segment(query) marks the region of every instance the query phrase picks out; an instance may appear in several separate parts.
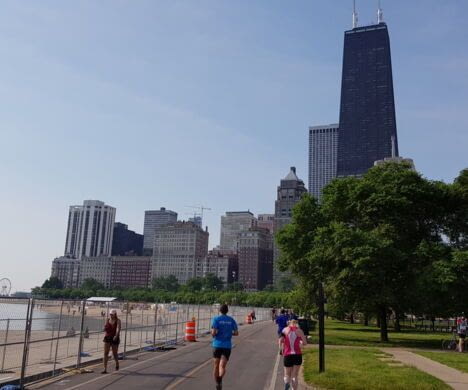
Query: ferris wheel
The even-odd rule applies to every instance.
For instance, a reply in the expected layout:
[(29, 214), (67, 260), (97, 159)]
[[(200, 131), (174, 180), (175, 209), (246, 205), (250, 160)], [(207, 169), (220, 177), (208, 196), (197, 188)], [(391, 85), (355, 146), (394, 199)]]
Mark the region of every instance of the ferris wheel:
[(11, 289), (11, 281), (7, 278), (3, 278), (1, 279), (0, 280), (0, 296), (9, 296)]

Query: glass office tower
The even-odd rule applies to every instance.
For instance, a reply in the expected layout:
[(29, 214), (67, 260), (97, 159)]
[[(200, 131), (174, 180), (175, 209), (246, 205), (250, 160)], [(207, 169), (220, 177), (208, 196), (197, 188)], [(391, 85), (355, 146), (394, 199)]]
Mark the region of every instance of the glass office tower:
[(376, 161), (392, 156), (392, 136), (395, 137), (395, 152), (398, 157), (398, 148), (396, 124), (390, 45), (387, 25), (382, 22), (376, 25), (357, 27), (345, 32), (343, 60), (338, 149), (337, 176), (359, 176), (365, 173)]

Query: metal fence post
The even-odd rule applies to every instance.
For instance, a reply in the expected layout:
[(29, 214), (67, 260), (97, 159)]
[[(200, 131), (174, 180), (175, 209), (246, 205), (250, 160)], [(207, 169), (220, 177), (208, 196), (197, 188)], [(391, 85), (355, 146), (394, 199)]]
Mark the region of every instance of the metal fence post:
[(81, 304), (81, 314), (80, 333), (79, 338), (78, 353), (76, 367), (78, 369), (81, 364), (81, 359), (83, 339), (83, 330), (84, 324), (85, 310), (86, 300), (83, 300)]
[(4, 366), (6, 350), (7, 346), (9, 329), (10, 323), (10, 319), (7, 319), (6, 326), (6, 330), (4, 338), (4, 345), (2, 355), (2, 362), (0, 372), (1, 374), (4, 370)]
[(181, 305), (177, 304), (176, 309), (177, 313), (176, 311), (176, 325), (175, 340), (175, 344), (177, 344), (178, 334), (178, 328), (179, 322), (178, 324), (179, 318), (179, 311), (180, 307), (179, 306)]
[(129, 307), (129, 303), (127, 300), (126, 307), (126, 312), (125, 327), (124, 342), (123, 359), (127, 358), (126, 357), (127, 338), (128, 326)]
[(63, 306), (64, 302), (62, 301), (60, 310), (60, 314), (58, 328), (58, 335), (55, 349), (55, 353), (53, 371), (52, 376), (55, 376), (56, 364), (57, 362), (58, 348), (60, 337), (61, 328), (62, 318)]
[(156, 345), (156, 337), (157, 329), (158, 311), (158, 305), (156, 302), (155, 307), (154, 325), (153, 336), (153, 347), (157, 346)]
[(197, 327), (196, 331), (197, 337), (199, 337), (199, 333), (200, 317), (200, 304), (198, 304), (197, 315)]
[(55, 330), (55, 324), (56, 320), (53, 320), (52, 323), (52, 333), (50, 346), (48, 362), (51, 362), (52, 356), (53, 345)]
[(141, 352), (142, 346), (143, 333), (144, 323), (144, 310), (142, 305), (141, 307), (141, 318), (140, 333), (139, 352)]
[(21, 370), (20, 385), (20, 389), (24, 389), (24, 381), (26, 370), (27, 363), (28, 359), (29, 345), (31, 330), (34, 299), (30, 298), (28, 302), (27, 312), (26, 316), (25, 333), (22, 362)]

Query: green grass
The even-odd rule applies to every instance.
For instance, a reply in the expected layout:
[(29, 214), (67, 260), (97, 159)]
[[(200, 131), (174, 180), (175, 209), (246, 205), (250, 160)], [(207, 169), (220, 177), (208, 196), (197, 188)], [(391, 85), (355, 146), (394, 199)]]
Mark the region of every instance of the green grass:
[[(438, 333), (426, 332), (408, 328), (400, 332), (389, 331), (389, 343), (380, 343), (380, 330), (374, 326), (365, 326), (361, 324), (350, 324), (345, 322), (334, 320), (327, 320), (325, 324), (325, 343), (331, 345), (346, 345), (357, 346), (380, 347), (399, 347), (416, 348), (437, 349), (441, 349), (441, 341), (444, 339), (450, 339), (451, 335), (444, 333)], [(312, 333), (312, 343), (318, 343), (318, 330)]]
[(448, 385), (430, 375), (408, 366), (400, 367), (392, 367), (378, 359), (376, 354), (381, 352), (376, 349), (327, 349), (326, 355), (325, 373), (319, 374), (318, 369), (318, 351), (314, 349), (306, 349), (304, 353), (304, 379), (310, 385), (329, 390), (401, 390), (405, 389), (418, 390), (434, 390), (451, 389)]
[(422, 352), (418, 351), (417, 353), (423, 356), (463, 372), (468, 373), (468, 354), (464, 353), (454, 352), (456, 351), (438, 352), (425, 352), (427, 351)]

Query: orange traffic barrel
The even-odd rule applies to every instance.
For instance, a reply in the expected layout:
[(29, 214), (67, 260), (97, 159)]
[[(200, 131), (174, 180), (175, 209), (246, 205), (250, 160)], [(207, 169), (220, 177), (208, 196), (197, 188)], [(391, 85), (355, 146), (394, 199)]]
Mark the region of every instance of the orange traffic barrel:
[(185, 340), (188, 341), (195, 342), (196, 340), (196, 333), (195, 335), (196, 329), (196, 325), (195, 318), (192, 318), (192, 321), (188, 321), (186, 322), (185, 333)]
[(248, 315), (247, 315), (245, 320), (246, 324), (252, 324), (252, 318), (250, 314)]

